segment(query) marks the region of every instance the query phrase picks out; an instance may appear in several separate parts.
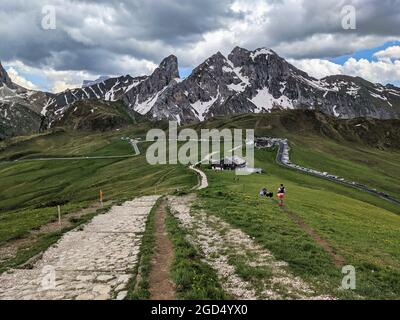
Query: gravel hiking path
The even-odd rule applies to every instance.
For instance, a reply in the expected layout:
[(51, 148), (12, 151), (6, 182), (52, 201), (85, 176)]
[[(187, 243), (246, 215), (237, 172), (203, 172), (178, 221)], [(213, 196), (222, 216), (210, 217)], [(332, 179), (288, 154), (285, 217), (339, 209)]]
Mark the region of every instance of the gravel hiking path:
[(176, 300), (175, 291), (175, 285), (170, 278), (170, 271), (173, 261), (174, 255), (173, 246), (166, 230), (165, 222), (167, 214), (166, 201), (163, 201), (156, 210), (155, 221), (155, 248), (153, 258), (152, 257), (149, 279), (149, 289), (151, 300)]
[(206, 188), (209, 186), (208, 181), (206, 174), (202, 171), (198, 169), (193, 166), (191, 166), (190, 169), (195, 172), (198, 176), (199, 178), (199, 182), (198, 186), (195, 187), (196, 190), (201, 190)]
[(182, 197), (168, 196), (168, 202), (172, 212), (189, 234), (188, 239), (202, 254), (205, 260), (218, 274), (221, 284), (226, 292), (237, 299), (253, 300), (296, 299), (320, 299), (329, 300), (334, 298), (330, 296), (323, 296), (316, 294), (312, 287), (299, 278), (293, 275), (288, 271), (286, 262), (276, 260), (270, 252), (258, 244), (251, 238), (240, 230), (234, 228), (217, 217), (209, 215), (202, 211), (191, 210), (191, 205), (196, 199), (194, 194)]
[(115, 206), (105, 214), (96, 216), (92, 221), (82, 228), (66, 233), (56, 244), (45, 251), (41, 259), (34, 264), (32, 269), (15, 269), (0, 275), (0, 300), (68, 300), (72, 299), (85, 300), (100, 300), (117, 299), (122, 300), (127, 296), (126, 287), (132, 275), (132, 271), (137, 263), (140, 246), (148, 215), (159, 197), (155, 196), (148, 196), (126, 202), (120, 206)]

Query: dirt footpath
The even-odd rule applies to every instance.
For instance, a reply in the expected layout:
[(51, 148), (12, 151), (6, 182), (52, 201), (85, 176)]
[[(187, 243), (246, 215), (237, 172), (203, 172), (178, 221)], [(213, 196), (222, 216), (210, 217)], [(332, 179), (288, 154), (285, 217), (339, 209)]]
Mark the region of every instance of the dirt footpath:
[(173, 246), (166, 230), (165, 221), (167, 214), (166, 201), (163, 201), (157, 209), (155, 217), (155, 251), (151, 263), (151, 269), (149, 277), (149, 284), (150, 300), (175, 300), (175, 286), (170, 277), (170, 271), (174, 256)]

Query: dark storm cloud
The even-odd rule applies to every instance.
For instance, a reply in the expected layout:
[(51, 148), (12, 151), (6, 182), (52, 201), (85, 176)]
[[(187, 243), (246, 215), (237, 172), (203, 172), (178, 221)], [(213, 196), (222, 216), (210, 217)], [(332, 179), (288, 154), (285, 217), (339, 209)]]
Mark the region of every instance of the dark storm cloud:
[[(0, 2), (0, 60), (19, 60), (30, 66), (52, 68), (56, 70), (85, 70), (94, 74), (105, 74), (142, 73), (142, 69), (135, 69), (143, 60), (157, 64), (164, 57), (172, 53), (179, 55), (180, 61), (186, 66), (195, 65), (214, 51), (220, 50), (226, 53), (235, 45), (242, 45), (251, 49), (264, 46), (272, 47), (288, 58), (319, 58), (349, 53), (354, 50), (384, 41), (390, 37), (400, 37), (400, 0), (327, 0), (323, 1), (267, 0), (135, 0), (128, 1), (105, 0), (18, 0)], [(52, 3), (57, 9), (57, 30), (44, 31), (41, 27), (42, 6)], [(357, 29), (353, 31), (343, 30), (341, 24), (341, 9), (347, 4), (354, 5), (357, 10)], [(205, 34), (223, 30), (223, 35), (206, 38)], [(267, 8), (263, 17), (256, 16), (261, 5)], [(237, 10), (231, 9), (234, 2)]]
[[(297, 50), (284, 53), (291, 57), (302, 58), (321, 58), (351, 53), (354, 49), (353, 42), (362, 37), (379, 38), (395, 37), (400, 38), (400, 0), (389, 0), (385, 1), (373, 0), (338, 0), (310, 1), (276, 1), (272, 3), (268, 15), (269, 19), (257, 33), (257, 37), (250, 37), (247, 41), (249, 46), (257, 46), (261, 42), (266, 43), (272, 47), (290, 47), (289, 44), (298, 43)], [(342, 8), (347, 5), (352, 5), (356, 10), (356, 30), (344, 30), (342, 26)], [(326, 39), (330, 40), (330, 47), (320, 43)]]
[(233, 12), (229, 10), (231, 0), (216, 1), (212, 0), (184, 1), (177, 0), (115, 1), (77, 1), (59, 0), (54, 2), (57, 11), (57, 30), (44, 31), (41, 27), (42, 7), (47, 1), (17, 1), (11, 4), (0, 4), (1, 38), (0, 47), (1, 59), (6, 60), (18, 59), (29, 65), (48, 65), (57, 69), (79, 70), (84, 69), (94, 72), (100, 72), (111, 71), (104, 65), (110, 63), (121, 55), (129, 55), (139, 60), (144, 59), (156, 62), (168, 54), (171, 47), (177, 47), (198, 41), (203, 33), (223, 27), (226, 21), (236, 16)]

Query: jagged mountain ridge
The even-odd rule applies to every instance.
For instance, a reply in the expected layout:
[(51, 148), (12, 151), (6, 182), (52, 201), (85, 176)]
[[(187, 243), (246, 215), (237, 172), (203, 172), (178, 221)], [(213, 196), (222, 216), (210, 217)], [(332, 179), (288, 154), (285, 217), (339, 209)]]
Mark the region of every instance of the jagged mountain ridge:
[(400, 89), (392, 86), (384, 86), (377, 84), (373, 84), (363, 79), (345, 76), (333, 76), (318, 80), (298, 69), (269, 49), (261, 49), (250, 51), (237, 47), (232, 52), (226, 59), (220, 52), (211, 57), (193, 71), (189, 77), (176, 85), (165, 90), (148, 113), (154, 118), (167, 118), (185, 122), (198, 120), (202, 121), (217, 116), (253, 112), (268, 112), (274, 109), (317, 109), (327, 114), (342, 118), (370, 117), (382, 119), (399, 118), (400, 110)]
[[(86, 87), (69, 90), (56, 94), (37, 92), (24, 89), (12, 83), (2, 66), (0, 72), (0, 118), (9, 118), (12, 113), (24, 114), (24, 109), (28, 108), (27, 113), (36, 113), (26, 118), (35, 118), (35, 127), (40, 122), (42, 126), (51, 126), (59, 122), (66, 110), (77, 101), (88, 100), (122, 101), (131, 112), (135, 111), (151, 119), (161, 119), (175, 120), (182, 124), (195, 121), (204, 121), (213, 117), (231, 115), (239, 113), (254, 113), (269, 112), (275, 109), (295, 109), (318, 110), (330, 115), (346, 119), (360, 117), (368, 117), (382, 119), (400, 118), (400, 88), (389, 85), (374, 84), (360, 78), (341, 75), (328, 77), (318, 80), (293, 66), (270, 49), (263, 48), (252, 51), (237, 47), (226, 57), (218, 52), (194, 69), (191, 75), (185, 79), (180, 79), (177, 58), (172, 55), (164, 59), (159, 66), (151, 75), (138, 77), (125, 76), (109, 79)], [(18, 116), (10, 123), (14, 128), (18, 128)], [(17, 105), (21, 110), (13, 112)]]
[(103, 82), (111, 78), (110, 76), (100, 76), (98, 79), (94, 80), (84, 80), (82, 84), (82, 88), (83, 88), (95, 85)]
[(50, 96), (50, 94), (38, 91), (34, 91), (26, 89), (12, 82), (6, 71), (0, 63), (0, 139), (10, 136), (28, 134), (34, 132), (38, 132), (45, 124), (46, 119), (40, 114), (43, 107), (47, 102)]

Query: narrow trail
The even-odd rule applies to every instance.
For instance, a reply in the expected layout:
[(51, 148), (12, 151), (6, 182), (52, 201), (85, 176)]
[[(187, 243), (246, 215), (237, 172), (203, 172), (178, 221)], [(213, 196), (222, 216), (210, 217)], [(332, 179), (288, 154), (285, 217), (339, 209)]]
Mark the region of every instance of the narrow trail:
[(287, 213), (290, 218), (305, 232), (327, 253), (330, 255), (332, 260), (336, 267), (344, 267), (345, 260), (342, 256), (335, 252), (331, 245), (325, 240), (312, 228), (299, 216), (294, 212), (289, 210), (284, 206), (283, 211)]
[(196, 173), (199, 179), (199, 184), (193, 189), (200, 190), (207, 188), (209, 186), (208, 181), (208, 179), (205, 173), (202, 171), (198, 169), (193, 166), (191, 166), (190, 169)]
[(155, 216), (155, 249), (151, 264), (149, 279), (149, 284), (150, 300), (175, 300), (176, 298), (175, 292), (176, 292), (175, 284), (170, 280), (170, 270), (173, 262), (174, 254), (172, 243), (168, 236), (166, 229), (165, 222), (167, 214), (166, 202), (164, 200), (157, 209)]
[(95, 300), (124, 299), (127, 293), (126, 288), (132, 275), (132, 271), (138, 262), (138, 255), (148, 215), (159, 197), (155, 195), (136, 199), (126, 202), (120, 206), (115, 206), (105, 214), (96, 216), (82, 229), (78, 228), (65, 234), (56, 244), (45, 251), (41, 259), (34, 264), (31, 269), (14, 269), (0, 275), (0, 300)]
[[(172, 212), (189, 234), (188, 240), (201, 252), (205, 260), (216, 272), (222, 286), (226, 292), (236, 299), (254, 300), (295, 299), (334, 299), (333, 297), (318, 295), (311, 286), (289, 272), (287, 262), (279, 261), (267, 250), (258, 244), (250, 237), (240, 230), (233, 227), (216, 216), (208, 215), (204, 212), (191, 209), (191, 205), (196, 199), (194, 194), (182, 197), (168, 197), (168, 202)], [(244, 278), (243, 270), (248, 273)], [(263, 277), (256, 276), (263, 272)]]

